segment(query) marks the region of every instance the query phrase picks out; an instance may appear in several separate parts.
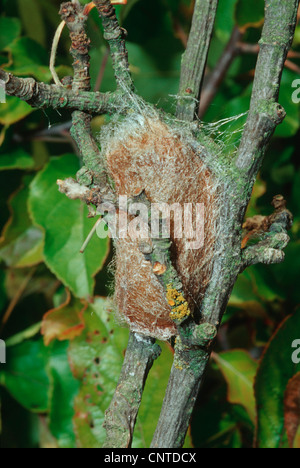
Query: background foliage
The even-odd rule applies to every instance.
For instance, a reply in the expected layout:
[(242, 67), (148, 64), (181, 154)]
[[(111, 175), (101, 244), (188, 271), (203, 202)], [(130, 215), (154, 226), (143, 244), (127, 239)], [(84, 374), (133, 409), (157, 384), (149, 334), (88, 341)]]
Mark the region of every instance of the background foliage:
[[(0, 107), (0, 335), (7, 342), (7, 364), (0, 367), (1, 443), (3, 447), (100, 447), (104, 437), (103, 416), (117, 383), (129, 331), (116, 325), (110, 300), (112, 277), (107, 267), (112, 260), (112, 249), (108, 241), (94, 238), (82, 256), (79, 250), (93, 224), (80, 202), (70, 201), (58, 192), (55, 180), (74, 175), (81, 165), (76, 149), (69, 136), (70, 116), (66, 111), (34, 110), (12, 96)], [(187, 447), (252, 447), (254, 438), (259, 447), (300, 447), (299, 415), (300, 411), (299, 395), (292, 415), (287, 409), (299, 377), (300, 367), (291, 363), (292, 341), (300, 338), (300, 289), (297, 284), (300, 268), (300, 169), (298, 156), (300, 119), (298, 106), (292, 102), (292, 82), (298, 77), (297, 54), (294, 59), (294, 70), (284, 69), (280, 101), (287, 111), (287, 119), (277, 130), (255, 188), (248, 214), (270, 214), (272, 196), (282, 192), (296, 218), (283, 265), (252, 267), (240, 276), (233, 292), (186, 442)], [(128, 46), (131, 69), (138, 92), (146, 99), (169, 112), (175, 111), (181, 58), (192, 15), (192, 2), (188, 0), (128, 0), (128, 6), (118, 9), (120, 20), (129, 31)], [(45, 82), (51, 81), (48, 65), (51, 42), (58, 21), (59, 0), (2, 0), (0, 20), (0, 65), (19, 76), (32, 76)], [(256, 58), (255, 54), (242, 54), (235, 59), (204, 117), (204, 122), (216, 122), (222, 119), (241, 114), (240, 118), (221, 126), (202, 125), (233, 152), (241, 132), (249, 102)], [(208, 72), (215, 67), (236, 25), (245, 29), (244, 41), (254, 45), (260, 37), (264, 0), (221, 0), (208, 63)], [(149, 446), (159, 414), (172, 360), (172, 348), (162, 343), (163, 353), (153, 368), (148, 379), (134, 438), (134, 447)], [(114, 89), (113, 75), (97, 15), (92, 11), (88, 27), (92, 38), (91, 59), (92, 86), (103, 91)], [(57, 70), (60, 76), (71, 74), (68, 34), (64, 32), (59, 48)], [(296, 32), (293, 50), (300, 53), (300, 25)], [(93, 129), (97, 133), (108, 117), (93, 120)]]

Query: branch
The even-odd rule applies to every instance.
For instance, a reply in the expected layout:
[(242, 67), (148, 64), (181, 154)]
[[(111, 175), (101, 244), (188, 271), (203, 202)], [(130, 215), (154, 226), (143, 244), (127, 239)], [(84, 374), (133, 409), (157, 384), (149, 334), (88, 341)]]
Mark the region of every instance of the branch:
[[(90, 40), (87, 36), (85, 28), (87, 17), (84, 13), (84, 8), (78, 3), (68, 2), (61, 5), (60, 13), (63, 20), (67, 26), (70, 32), (71, 44), (70, 53), (74, 60), (73, 64), (74, 76), (72, 82), (72, 90), (76, 93), (80, 93), (83, 91), (90, 91), (90, 72), (89, 74), (90, 62), (89, 52), (90, 44)], [(75, 111), (72, 115), (72, 121), (71, 134), (77, 145), (86, 167), (81, 170), (78, 177), (79, 181), (94, 183), (100, 182), (104, 167), (99, 148), (92, 134), (91, 123), (92, 115), (81, 111)], [(90, 171), (90, 180), (87, 181), (87, 170)]]
[(187, 347), (182, 344), (178, 337), (176, 341), (174, 360), (160, 416), (151, 445), (154, 448), (182, 448), (187, 430), (202, 380), (210, 355), (209, 351), (196, 348)]
[(275, 211), (272, 215), (264, 217), (256, 217), (246, 220), (244, 226), (249, 232), (246, 238), (254, 237), (256, 234), (262, 231), (266, 231), (261, 241), (254, 245), (245, 248), (242, 253), (242, 259), (241, 272), (247, 267), (259, 263), (271, 264), (276, 263), (281, 263), (285, 257), (283, 250), (288, 244), (290, 239), (287, 233), (292, 228), (293, 218), (292, 213), (286, 209), (286, 201), (281, 195), (277, 195), (273, 200), (272, 204), (275, 208)]
[(216, 14), (218, 4), (218, 0), (196, 0), (191, 29), (186, 50), (182, 58), (181, 75), (179, 91), (179, 99), (177, 109), (177, 117), (183, 120), (190, 121), (194, 120), (198, 110), (200, 92), (204, 75), (211, 38)]
[(72, 88), (74, 92), (83, 91), (90, 91), (90, 76), (89, 72), (90, 64), (89, 50), (90, 46), (90, 40), (87, 36), (85, 28), (87, 17), (84, 13), (84, 8), (79, 3), (69, 2), (61, 3), (60, 13), (62, 20), (65, 21), (70, 33), (71, 44), (70, 53), (74, 60), (73, 65), (74, 75), (72, 84)]
[(116, 81), (119, 88), (124, 89), (124, 86), (127, 91), (134, 91), (134, 87), (129, 68), (128, 58), (128, 54), (125, 43), (125, 40), (127, 36), (127, 31), (119, 26), (114, 7), (110, 2), (110, 0), (94, 0), (94, 3), (99, 13), (100, 18), (101, 18), (104, 30), (104, 37), (108, 42), (110, 50)]
[(274, 0), (270, 1), (266, 1), (265, 12), (265, 19), (260, 46), (254, 81), (249, 114), (239, 149), (236, 162), (236, 166), (243, 171), (247, 178), (255, 176), (261, 165), (264, 154), (269, 141), (275, 130), (277, 125), (282, 122), (285, 116), (285, 112), (278, 102), (279, 90), (283, 68), (291, 45), (296, 24), (299, 0), (287, 0), (283, 3), (282, 0)]
[(145, 384), (147, 377), (155, 359), (159, 357), (161, 350), (154, 340), (139, 334), (131, 332), (125, 356), (119, 381), (114, 395), (109, 408), (106, 412), (104, 426), (107, 432), (107, 436), (103, 447), (112, 448), (127, 448), (131, 446), (133, 433), (137, 415), (140, 405)]
[(56, 86), (38, 82), (32, 78), (18, 78), (0, 68), (0, 80), (4, 81), (6, 94), (17, 97), (26, 102), (34, 108), (46, 108), (79, 110), (99, 115), (105, 113), (112, 114), (116, 112), (121, 113), (125, 113), (129, 109), (130, 105), (120, 93), (108, 93), (90, 92), (82, 91), (78, 94), (67, 87)]

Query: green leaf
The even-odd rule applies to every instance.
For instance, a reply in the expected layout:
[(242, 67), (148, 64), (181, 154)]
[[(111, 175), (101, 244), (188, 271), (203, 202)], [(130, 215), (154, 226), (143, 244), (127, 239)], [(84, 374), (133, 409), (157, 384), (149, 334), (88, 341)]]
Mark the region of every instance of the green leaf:
[(254, 379), (257, 369), (257, 364), (246, 351), (240, 350), (233, 350), (217, 354), (214, 353), (213, 357), (224, 377), (228, 386), (228, 401), (234, 404), (240, 404), (245, 408), (252, 422), (255, 423), (255, 404), (253, 384), (254, 384)]
[(49, 311), (44, 315), (43, 319), (42, 332), (45, 344), (47, 345), (56, 338), (61, 341), (66, 340), (71, 340), (82, 333), (84, 327), (83, 318), (82, 320), (83, 313), (87, 306), (87, 303), (85, 304), (79, 300), (72, 298), (69, 292), (67, 290), (67, 297), (65, 302), (56, 308)]
[(46, 30), (39, 0), (18, 0), (18, 4), (19, 12), (22, 22), (24, 28), (27, 36), (43, 45), (46, 45)]
[(15, 18), (5, 17), (1, 17), (0, 20), (0, 50), (4, 49), (8, 46), (20, 35), (21, 31), (21, 24), (19, 20), (20, 19)]
[(271, 266), (270, 268), (273, 274), (274, 282), (278, 287), (284, 291), (284, 296), (290, 301), (292, 305), (297, 306), (300, 302), (300, 289), (295, 286), (295, 278), (297, 278), (299, 274), (300, 262), (300, 241), (290, 242), (285, 251), (285, 261), (281, 264)]
[[(81, 335), (70, 342), (69, 355), (72, 369), (75, 377), (79, 379), (81, 383), (80, 392), (76, 398), (75, 405), (76, 414), (74, 420), (79, 447), (87, 448), (100, 448), (105, 440), (106, 433), (102, 426), (105, 412), (108, 408), (115, 390), (118, 381), (128, 340), (128, 330), (121, 328), (115, 324), (110, 302), (98, 297), (94, 302), (84, 313), (85, 329)], [(171, 350), (166, 344), (162, 342), (163, 356), (155, 362), (147, 380), (134, 434), (133, 447), (138, 448), (150, 446), (151, 441), (159, 416), (173, 358)]]
[[(7, 362), (0, 374), (0, 382), (20, 404), (30, 411), (41, 413), (49, 412), (49, 424), (51, 432), (57, 440), (60, 448), (75, 448), (75, 436), (72, 421), (74, 414), (73, 402), (79, 388), (79, 383), (72, 375), (68, 361), (67, 352), (68, 343), (55, 343), (48, 348), (44, 346), (41, 337), (37, 340), (26, 340), (26, 336), (17, 335), (11, 339), (7, 349)], [(27, 337), (36, 333), (36, 329), (27, 331)]]
[(230, 306), (244, 310), (247, 314), (251, 314), (251, 316), (265, 316), (265, 309), (263, 304), (261, 300), (254, 290), (253, 280), (248, 269), (243, 274), (239, 275), (230, 298), (229, 302), (229, 306)]
[(6, 225), (2, 234), (4, 240), (0, 243), (0, 257), (5, 261), (7, 265), (20, 268), (35, 265), (43, 261), (42, 253), (43, 249), (43, 234), (41, 229), (33, 225), (29, 217), (27, 206), (29, 191), (29, 185), (33, 177), (29, 176), (24, 178), (24, 187), (15, 194), (11, 199), (10, 204), (10, 208), (12, 215)]
[(26, 170), (34, 168), (35, 163), (32, 157), (25, 151), (21, 148), (18, 149), (8, 154), (0, 154), (0, 171), (5, 170), (19, 169)]
[(264, 18), (264, 8), (265, 4), (264, 0), (238, 0), (235, 13), (236, 21), (239, 27), (245, 28), (254, 27), (258, 27), (262, 25)]
[(0, 314), (6, 303), (6, 299), (5, 282), (5, 274), (3, 270), (0, 270)]
[(299, 339), (300, 321), (300, 310), (284, 320), (268, 344), (266, 348), (257, 373), (255, 384), (255, 393), (257, 405), (257, 423), (256, 444), (258, 448), (279, 448), (283, 446), (287, 446), (286, 434), (284, 427), (284, 393), (289, 380), (300, 370), (300, 364), (294, 364), (292, 360), (292, 344), (294, 340)]
[(215, 391), (215, 394), (210, 395), (210, 398), (201, 405), (200, 408), (196, 407), (193, 416), (191, 428), (192, 438), (195, 447), (200, 448), (241, 448), (242, 444), (239, 425), (233, 416), (232, 406), (228, 404), (220, 393)]
[(95, 234), (83, 255), (79, 252), (82, 245), (96, 221), (87, 218), (88, 210), (79, 200), (70, 200), (64, 195), (59, 192), (56, 183), (58, 179), (63, 179), (75, 175), (79, 167), (78, 157), (69, 154), (59, 158), (52, 158), (49, 164), (36, 176), (31, 185), (30, 204), (30, 209), (34, 222), (45, 230), (44, 258), (47, 265), (50, 269), (77, 297), (88, 298), (93, 295), (94, 277), (98, 271), (102, 268), (108, 252), (109, 239), (99, 239)]
[(15, 41), (7, 48), (12, 55), (13, 63), (10, 67), (6, 67), (6, 71), (10, 71), (19, 76), (27, 76), (29, 75), (35, 77), (38, 81), (47, 82), (51, 80), (51, 74), (48, 63), (48, 54), (42, 46), (35, 41), (27, 37), (21, 37)]
[(15, 346), (7, 348), (7, 357), (5, 366), (1, 367), (0, 374), (0, 382), (19, 403), (27, 409), (36, 412), (45, 412), (48, 408), (48, 397), (49, 379), (45, 369), (48, 361), (48, 351), (43, 344), (42, 339), (35, 341), (25, 341)]
[(6, 346), (8, 347), (15, 346), (23, 342), (24, 341), (29, 339), (33, 337), (39, 333), (41, 328), (41, 322), (40, 322), (33, 325), (28, 328), (23, 330), (15, 335), (6, 340)]
[(116, 327), (110, 310), (110, 304), (105, 300), (97, 297), (95, 301), (84, 313), (85, 330), (80, 337), (76, 338), (70, 343), (69, 352), (69, 358), (73, 374), (80, 382), (80, 391), (75, 400), (75, 412), (74, 423), (78, 446), (85, 448), (101, 448), (105, 438), (105, 431), (102, 426), (104, 419), (104, 414), (109, 405), (119, 378), (123, 359), (123, 353), (126, 348), (128, 339), (128, 330)]
[(299, 372), (291, 378), (286, 388), (284, 398), (284, 412), (285, 430), (286, 428), (289, 444), (289, 448), (293, 448), (297, 434), (297, 430), (300, 426), (300, 372)]
[[(136, 426), (133, 439), (133, 448), (141, 448), (150, 447), (151, 442), (159, 417), (163, 400), (168, 382), (173, 360), (173, 354), (169, 346), (165, 343), (160, 342), (159, 344), (162, 349), (162, 353), (159, 359), (155, 361), (147, 379), (143, 395), (141, 406), (138, 414)], [(187, 436), (186, 443), (190, 443)]]
[(16, 97), (11, 96), (7, 96), (5, 103), (0, 104), (0, 124), (5, 125), (10, 125), (15, 123), (21, 120), (33, 112), (33, 108), (32, 108), (25, 102)]
[(123, 23), (126, 18), (131, 11), (134, 6), (139, 0), (127, 0), (127, 4), (121, 9), (120, 18), (121, 22)]
[(215, 33), (218, 38), (225, 44), (229, 39), (235, 24), (235, 20), (234, 16), (235, 8), (237, 0), (220, 0), (217, 11), (215, 26)]
[(293, 448), (300, 448), (300, 425), (299, 425), (294, 441)]
[(75, 448), (75, 437), (72, 420), (74, 415), (74, 399), (78, 392), (79, 388), (79, 382), (73, 376), (71, 372), (67, 354), (68, 342), (61, 343), (55, 342), (51, 348), (51, 353), (49, 361), (48, 371), (50, 376), (50, 398), (49, 425), (51, 432), (58, 441), (59, 448)]

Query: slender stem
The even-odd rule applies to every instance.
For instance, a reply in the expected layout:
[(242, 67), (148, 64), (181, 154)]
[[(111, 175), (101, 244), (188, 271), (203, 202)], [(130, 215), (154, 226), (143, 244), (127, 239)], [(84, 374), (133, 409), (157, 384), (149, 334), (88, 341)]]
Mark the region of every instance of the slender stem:
[(154, 340), (143, 335), (131, 332), (118, 384), (109, 408), (106, 412), (104, 426), (107, 432), (107, 436), (103, 447), (116, 448), (126, 448), (131, 446), (136, 419), (140, 405), (145, 384), (147, 377), (155, 359), (160, 355), (161, 350)]
[(63, 30), (65, 25), (65, 21), (62, 21), (58, 27), (55, 33), (53, 40), (50, 57), (50, 61), (49, 68), (52, 75), (52, 77), (56, 85), (60, 86), (62, 85), (56, 72), (55, 67), (55, 62), (57, 51), (58, 46), (61, 36)]
[(130, 106), (130, 102), (125, 100), (121, 94), (117, 93), (97, 93), (83, 91), (76, 93), (66, 87), (56, 86), (38, 82), (32, 78), (19, 78), (0, 69), (0, 78), (5, 84), (5, 91), (7, 95), (15, 96), (28, 103), (33, 107), (40, 108), (46, 108), (79, 110), (88, 112), (99, 115), (105, 113), (112, 114), (116, 112), (121, 113), (126, 113)]
[(177, 340), (175, 348), (174, 362), (171, 371), (167, 389), (164, 399), (160, 418), (151, 445), (154, 448), (180, 448), (183, 446), (185, 437), (204, 373), (207, 364), (209, 359), (209, 352), (205, 351), (200, 348), (196, 349), (185, 347)]
[[(67, 2), (62, 4), (60, 12), (62, 18), (65, 22), (70, 32), (71, 44), (70, 53), (74, 60), (73, 64), (74, 74), (72, 85), (72, 89), (75, 93), (90, 91), (90, 75), (89, 71), (90, 65), (89, 49), (90, 47), (90, 40), (87, 35), (85, 29), (87, 18), (84, 14), (84, 8), (80, 4)], [(87, 168), (97, 175), (102, 172), (103, 166), (99, 149), (97, 144), (92, 134), (91, 125), (92, 116), (86, 112), (76, 111), (72, 115), (72, 122), (71, 133), (79, 148), (82, 157)]]
[(111, 0), (94, 0), (94, 3), (98, 11), (101, 18), (104, 30), (104, 37), (108, 42), (110, 49), (111, 56), (117, 84), (121, 89), (126, 89), (129, 91), (133, 91), (134, 87), (129, 68), (128, 58), (128, 54), (125, 43), (125, 40), (127, 36), (127, 31), (123, 28), (120, 27), (114, 8), (110, 1)]
[(196, 0), (191, 29), (186, 50), (182, 58), (181, 75), (179, 91), (179, 99), (177, 109), (177, 117), (183, 120), (190, 121), (194, 120), (198, 111), (199, 100), (207, 59), (217, 8), (218, 4), (218, 0)]

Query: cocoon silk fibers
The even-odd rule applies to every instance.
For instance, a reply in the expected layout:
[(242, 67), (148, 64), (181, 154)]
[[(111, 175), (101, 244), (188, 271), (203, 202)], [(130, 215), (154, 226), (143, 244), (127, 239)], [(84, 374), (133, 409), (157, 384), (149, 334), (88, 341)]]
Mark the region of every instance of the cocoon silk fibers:
[[(141, 113), (127, 117), (121, 121), (109, 125), (102, 133), (100, 140), (103, 155), (106, 161), (108, 173), (114, 183), (117, 195), (125, 195), (129, 198), (139, 196), (143, 191), (150, 203), (166, 203), (170, 205), (178, 202), (184, 210), (184, 204), (190, 203), (193, 207), (193, 228), (196, 229), (196, 220), (195, 207), (197, 203), (204, 205), (204, 245), (196, 249), (187, 249), (187, 242), (191, 240), (184, 237), (174, 239), (174, 229), (171, 229), (171, 252), (172, 262), (178, 273), (190, 309), (196, 320), (201, 300), (210, 279), (218, 209), (216, 186), (210, 171), (201, 160), (200, 150), (195, 152), (196, 145), (191, 143), (192, 133), (166, 124), (154, 113), (146, 116)], [(166, 341), (177, 333), (175, 325), (170, 316), (171, 309), (166, 298), (166, 293), (158, 278), (153, 272), (153, 268), (139, 248), (139, 241), (128, 236), (124, 239), (119, 238), (116, 242), (115, 300), (120, 317), (128, 324), (131, 330)], [(175, 218), (171, 212), (171, 227)]]

